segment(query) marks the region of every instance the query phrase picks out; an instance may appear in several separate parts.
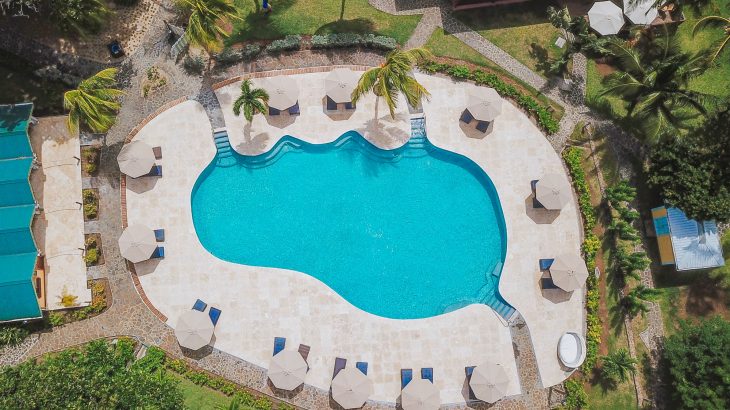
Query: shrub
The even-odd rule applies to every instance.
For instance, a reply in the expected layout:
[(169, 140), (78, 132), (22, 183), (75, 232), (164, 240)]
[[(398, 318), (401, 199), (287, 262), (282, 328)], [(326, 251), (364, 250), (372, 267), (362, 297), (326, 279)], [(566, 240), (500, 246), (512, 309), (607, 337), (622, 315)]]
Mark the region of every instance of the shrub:
[(48, 322), (49, 322), (51, 326), (59, 326), (63, 324), (64, 324), (64, 317), (61, 313), (50, 312), (48, 316)]
[(83, 207), (84, 216), (88, 219), (95, 219), (98, 215), (98, 209), (97, 205), (93, 203), (88, 203), (90, 204), (85, 204)]
[(92, 162), (87, 162), (84, 166), (84, 170), (87, 174), (92, 175), (97, 171), (97, 167), (96, 163)]
[(243, 60), (250, 60), (257, 56), (257, 55), (261, 53), (262, 49), (260, 45), (258, 44), (247, 44), (241, 51), (240, 53)]
[(466, 79), (470, 78), (471, 74), (471, 72), (468, 67), (464, 66), (454, 66), (450, 68), (449, 67), (448, 74), (458, 79)]
[(563, 156), (568, 166), (576, 192), (578, 193), (580, 210), (584, 217), (585, 231), (588, 232), (592, 231), (595, 226), (596, 220), (595, 211), (592, 205), (587, 181), (582, 166), (583, 154), (581, 148), (572, 147), (567, 149), (563, 152)]
[(314, 35), (311, 39), (311, 48), (316, 49), (324, 49), (363, 46), (369, 48), (387, 50), (394, 50), (397, 46), (397, 41), (391, 37), (381, 36), (377, 36), (373, 34), (362, 35), (357, 33), (332, 33), (334, 34)]
[(207, 385), (209, 381), (209, 377), (206, 373), (199, 372), (193, 369), (190, 369), (185, 373), (185, 377), (189, 380), (198, 385)]
[(181, 359), (175, 359), (171, 360), (167, 360), (166, 363), (167, 368), (178, 374), (185, 374), (189, 368), (188, 364), (183, 360)]
[(266, 47), (266, 51), (270, 53), (279, 53), (279, 52), (296, 50), (300, 49), (301, 45), (301, 35), (288, 35), (283, 39), (275, 40)]
[(242, 58), (241, 52), (234, 49), (228, 48), (224, 48), (222, 51), (214, 56), (216, 63), (224, 65), (229, 64), (233, 64), (241, 60)]
[(163, 350), (155, 346), (150, 346), (147, 350), (145, 356), (136, 361), (133, 365), (136, 368), (146, 372), (151, 373), (156, 371), (162, 368), (164, 364), (166, 356)]
[(183, 66), (185, 70), (188, 74), (201, 74), (203, 70), (204, 66), (204, 62), (203, 57), (199, 55), (193, 56), (187, 55), (183, 61)]
[(86, 250), (86, 253), (84, 257), (85, 262), (87, 266), (91, 266), (95, 265), (98, 261), (99, 257), (98, 249), (96, 248), (91, 248)]
[(28, 335), (29, 332), (25, 329), (17, 326), (2, 326), (0, 329), (0, 347), (11, 345), (12, 346), (20, 344)]
[(109, 15), (109, 11), (105, 6), (103, 2), (99, 0), (50, 0), (50, 15), (57, 23), (60, 29), (67, 32), (90, 33), (97, 33), (101, 28), (105, 19)]
[(589, 409), (588, 399), (587, 395), (583, 388), (583, 386), (579, 380), (573, 379), (567, 379), (564, 384), (566, 392), (566, 408), (572, 410), (585, 409)]
[(219, 389), (221, 392), (228, 396), (230, 396), (237, 392), (237, 388), (236, 385), (230, 382), (226, 381), (225, 381)]
[(362, 42), (363, 45), (369, 48), (376, 49), (380, 49), (388, 51), (395, 49), (398, 45), (397, 40), (391, 37), (385, 36), (377, 36), (373, 34), (368, 34), (363, 37)]

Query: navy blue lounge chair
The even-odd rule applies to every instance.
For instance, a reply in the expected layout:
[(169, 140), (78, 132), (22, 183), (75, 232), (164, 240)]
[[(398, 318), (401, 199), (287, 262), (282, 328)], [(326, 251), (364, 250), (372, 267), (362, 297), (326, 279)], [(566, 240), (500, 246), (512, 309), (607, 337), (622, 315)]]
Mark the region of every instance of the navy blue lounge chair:
[(345, 109), (348, 110), (354, 110), (356, 107), (354, 103), (352, 102), (349, 102), (345, 103)]
[(269, 115), (272, 116), (280, 115), (280, 110), (270, 107), (269, 108)]
[(163, 242), (165, 239), (165, 233), (164, 229), (158, 229), (154, 230), (155, 237), (157, 242)]
[(221, 310), (211, 306), (210, 310), (209, 311), (209, 316), (214, 326), (218, 324), (217, 323), (219, 319), (221, 314)]
[(275, 337), (274, 341), (274, 345), (273, 354), (274, 356), (280, 352), (285, 349), (286, 338), (280, 337)]
[(333, 373), (333, 380), (337, 375), (338, 373), (346, 367), (347, 360), (343, 358), (337, 357), (335, 361)]
[(544, 208), (544, 205), (543, 205), (537, 200), (536, 195), (536, 189), (538, 181), (539, 180), (532, 180), (530, 183), (533, 196), (533, 208)]
[(424, 379), (429, 380), (432, 384), (433, 382), (433, 368), (422, 368), (421, 371), (421, 378)]
[(368, 363), (366, 362), (356, 362), (356, 368), (360, 370), (364, 375), (367, 375), (368, 367)]
[(541, 271), (544, 271), (549, 270), (554, 261), (554, 258), (550, 258), (552, 259), (539, 259), (539, 266)]
[(468, 390), (468, 396), (469, 400), (477, 400), (477, 399), (470, 385), (470, 382), (475, 366), (467, 366), (469, 367), (465, 367), (465, 372)]
[(326, 98), (326, 106), (327, 110), (332, 111), (338, 110), (337, 109), (337, 103), (328, 96)]
[(154, 165), (151, 169), (149, 173), (148, 173), (143, 176), (156, 176), (161, 177), (162, 175), (162, 166), (160, 165)]
[(479, 131), (484, 133), (487, 131), (490, 124), (490, 122), (486, 121), (479, 121), (475, 128)]
[(152, 148), (156, 161), (162, 159), (162, 148), (159, 146), (157, 146)]
[(468, 110), (464, 110), (460, 118), (460, 121), (465, 123), (468, 124), (474, 119), (470, 112)]
[(288, 109), (289, 114), (292, 115), (298, 115), (300, 114), (300, 110), (298, 102), (297, 103)]
[(197, 310), (201, 312), (204, 312), (207, 307), (207, 304), (201, 300), (199, 299), (197, 299), (192, 309)]
[(401, 389), (405, 388), (411, 381), (413, 377), (413, 374), (412, 369), (401, 369)]
[(552, 278), (541, 278), (540, 281), (542, 290), (543, 289), (556, 289), (560, 288), (558, 286), (554, 284), (554, 282)]
[(308, 355), (310, 351), (310, 346), (302, 344), (300, 344), (298, 350), (298, 351), (304, 360), (307, 361)]
[(153, 259), (162, 259), (165, 257), (164, 248), (165, 247), (159, 246), (158, 246), (153, 253), (150, 258)]

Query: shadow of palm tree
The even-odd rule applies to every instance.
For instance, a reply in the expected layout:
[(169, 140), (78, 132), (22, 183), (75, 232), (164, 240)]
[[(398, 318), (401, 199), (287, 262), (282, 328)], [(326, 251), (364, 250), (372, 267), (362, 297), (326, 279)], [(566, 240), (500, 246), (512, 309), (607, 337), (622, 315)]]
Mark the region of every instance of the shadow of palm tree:
[(356, 18), (354, 19), (340, 19), (321, 26), (315, 31), (315, 34), (347, 33), (370, 33), (376, 30), (373, 20), (362, 18)]
[(264, 13), (259, 3), (260, 0), (251, 0), (253, 3), (253, 8), (242, 6), (244, 12), (250, 10), (241, 20), (235, 23), (232, 33), (223, 43), (227, 46), (247, 40), (266, 40), (280, 38), (291, 33), (283, 31), (287, 28), (277, 23), (277, 14), (281, 13), (295, 4), (297, 0), (276, 0), (272, 5), (272, 12), (269, 14)]

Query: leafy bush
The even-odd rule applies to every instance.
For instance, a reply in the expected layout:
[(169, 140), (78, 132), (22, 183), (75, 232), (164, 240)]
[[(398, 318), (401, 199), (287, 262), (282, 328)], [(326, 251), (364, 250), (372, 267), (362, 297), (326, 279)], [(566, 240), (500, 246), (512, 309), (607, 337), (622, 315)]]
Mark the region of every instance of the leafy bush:
[(179, 359), (174, 359), (172, 360), (168, 360), (165, 362), (168, 369), (169, 369), (176, 373), (181, 374), (185, 374), (187, 371), (189, 367), (187, 363), (183, 360)]
[(84, 165), (84, 170), (87, 174), (92, 175), (97, 171), (97, 166), (96, 164), (92, 162), (89, 162)]
[(145, 356), (134, 362), (133, 367), (142, 371), (149, 373), (155, 372), (162, 368), (164, 364), (166, 356), (165, 352), (161, 349), (155, 346), (150, 346), (147, 350)]
[(448, 74), (458, 79), (467, 79), (470, 77), (471, 73), (468, 67), (459, 65), (460, 66), (455, 66), (451, 67), (448, 71)]
[(311, 49), (318, 49), (340, 48), (361, 46), (369, 48), (387, 50), (394, 50), (397, 46), (397, 41), (391, 37), (381, 36), (377, 36), (373, 34), (362, 35), (357, 33), (332, 33), (334, 34), (314, 35), (311, 39)]
[(86, 253), (84, 257), (85, 262), (87, 266), (91, 266), (95, 265), (98, 261), (99, 257), (99, 253), (97, 248), (93, 248), (86, 250)]
[(98, 214), (98, 208), (96, 204), (94, 203), (88, 203), (83, 206), (83, 212), (86, 219), (92, 220), (97, 218)]
[(193, 56), (187, 55), (183, 61), (183, 66), (185, 70), (188, 74), (201, 74), (203, 70), (204, 66), (204, 60), (202, 56), (198, 55)]
[(12, 326), (0, 326), (0, 347), (11, 345), (15, 345), (19, 344), (27, 337), (29, 332), (25, 329), (21, 327), (10, 325)]
[(385, 36), (379, 36), (372, 34), (368, 34), (363, 37), (362, 44), (366, 47), (374, 49), (379, 49), (389, 51), (395, 49), (398, 45), (397, 40), (391, 37)]
[(566, 391), (566, 408), (571, 410), (588, 409), (589, 407), (588, 398), (586, 393), (583, 388), (583, 386), (579, 380), (573, 379), (567, 379), (564, 384)]
[(59, 326), (64, 324), (64, 317), (62, 314), (54, 312), (50, 312), (48, 316), (48, 320), (51, 326)]
[(581, 149), (574, 147), (566, 149), (562, 154), (568, 166), (576, 192), (578, 193), (580, 210), (584, 217), (585, 231), (588, 232), (592, 231), (596, 223), (595, 211), (591, 203), (590, 193), (585, 174), (582, 167), (583, 154)]
[(60, 29), (67, 32), (88, 33), (95, 33), (99, 32), (109, 12), (102, 1), (98, 0), (50, 0), (50, 15), (57, 23)]
[(204, 373), (192, 369), (185, 372), (185, 377), (189, 380), (198, 385), (207, 385), (210, 379), (208, 375)]
[(283, 39), (275, 40), (266, 47), (266, 51), (273, 54), (285, 51), (289, 51), (296, 50), (300, 49), (302, 40), (300, 35), (288, 35)]

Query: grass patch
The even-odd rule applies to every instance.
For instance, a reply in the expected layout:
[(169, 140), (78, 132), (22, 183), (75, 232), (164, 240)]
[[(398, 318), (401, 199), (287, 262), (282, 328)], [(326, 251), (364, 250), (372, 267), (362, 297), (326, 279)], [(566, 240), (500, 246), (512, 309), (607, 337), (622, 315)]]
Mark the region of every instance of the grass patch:
[(636, 398), (634, 388), (631, 381), (627, 381), (616, 386), (615, 389), (605, 389), (599, 385), (590, 385), (586, 390), (591, 409), (599, 410), (603, 409), (608, 410), (629, 409), (636, 408)]
[(265, 15), (260, 11), (260, 2), (251, 0), (235, 0), (235, 6), (240, 12), (243, 20), (234, 22), (231, 36), (226, 40), (227, 44), (253, 40), (271, 40), (294, 34), (307, 35), (337, 33), (372, 33), (392, 37), (402, 44), (408, 39), (420, 20), (421, 15), (405, 16), (395, 16), (380, 11), (371, 6), (367, 0), (278, 0), (271, 3), (273, 9), (269, 16)]
[(554, 45), (557, 38), (561, 35), (561, 31), (550, 24), (547, 18), (547, 7), (551, 5), (558, 7), (553, 1), (540, 1), (464, 11), (455, 13), (456, 17), (467, 24), (473, 29), (526, 66), (544, 76), (546, 75), (549, 62), (562, 54), (562, 50)]
[[(233, 398), (204, 386), (200, 386), (173, 372), (167, 373), (179, 381), (179, 386), (184, 398), (185, 408), (203, 410), (213, 410), (220, 407), (226, 408)], [(252, 407), (241, 406), (240, 410), (253, 410)]]

